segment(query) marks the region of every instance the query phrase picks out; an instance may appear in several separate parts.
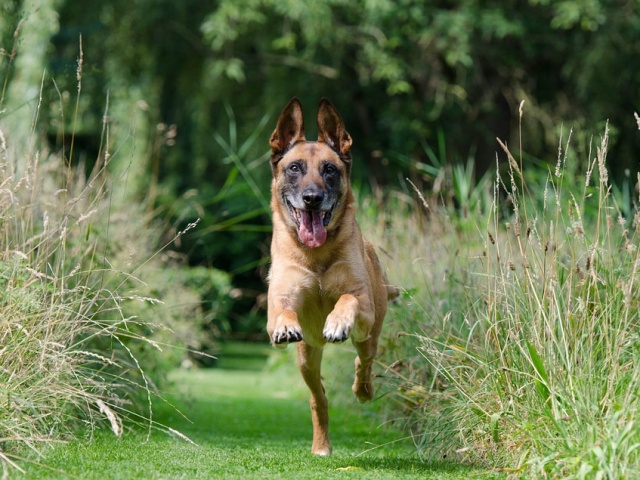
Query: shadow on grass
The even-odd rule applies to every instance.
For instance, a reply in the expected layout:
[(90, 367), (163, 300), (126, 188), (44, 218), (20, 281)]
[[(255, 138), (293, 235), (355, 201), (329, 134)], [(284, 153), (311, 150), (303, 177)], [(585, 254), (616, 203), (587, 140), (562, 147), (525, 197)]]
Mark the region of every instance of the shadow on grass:
[(469, 473), (474, 470), (470, 467), (445, 461), (437, 462), (425, 462), (421, 460), (415, 455), (411, 457), (405, 456), (386, 455), (382, 457), (370, 457), (364, 456), (354, 458), (351, 463), (356, 467), (366, 470), (384, 470), (411, 473), (428, 472), (432, 473), (439, 471), (453, 473), (457, 472), (461, 474), (465, 473)]

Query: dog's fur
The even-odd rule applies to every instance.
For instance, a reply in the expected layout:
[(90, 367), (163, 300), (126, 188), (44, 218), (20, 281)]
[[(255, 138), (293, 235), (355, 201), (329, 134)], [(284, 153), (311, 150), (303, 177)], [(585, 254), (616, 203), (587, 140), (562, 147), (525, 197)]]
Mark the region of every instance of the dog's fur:
[(355, 217), (354, 199), (349, 180), (352, 160), (349, 152), (352, 142), (339, 114), (328, 100), (322, 99), (317, 112), (318, 140), (314, 142), (305, 140), (302, 108), (298, 98), (293, 98), (282, 112), (270, 140), (271, 145), (273, 233), (271, 249), (272, 263), (269, 278), (267, 331), (274, 346), (282, 347), (291, 342), (297, 342), (299, 368), (309, 389), (313, 428), (312, 454), (330, 455), (331, 447), (328, 432), (328, 405), (321, 379), (322, 348), (328, 342), (342, 342), (350, 337), (357, 351), (353, 392), (362, 403), (373, 398), (374, 391), (371, 379), (371, 370), (388, 301), (397, 295), (398, 289), (386, 285), (382, 269), (372, 245), (363, 239)]

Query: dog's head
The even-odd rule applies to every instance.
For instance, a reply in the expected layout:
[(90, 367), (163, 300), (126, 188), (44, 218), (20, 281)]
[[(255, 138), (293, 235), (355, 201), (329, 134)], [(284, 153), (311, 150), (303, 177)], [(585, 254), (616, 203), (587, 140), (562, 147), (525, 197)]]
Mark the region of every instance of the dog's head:
[(352, 141), (338, 112), (328, 100), (323, 98), (319, 105), (317, 115), (318, 141), (306, 141), (304, 134), (304, 124), (301, 104), (297, 98), (293, 98), (282, 112), (270, 140), (272, 152), (271, 165), (274, 179), (272, 192), (289, 227), (296, 230), (300, 242), (311, 248), (320, 247), (325, 243), (328, 233), (336, 224), (349, 190), (349, 179), (351, 164), (351, 156), (349, 152)]

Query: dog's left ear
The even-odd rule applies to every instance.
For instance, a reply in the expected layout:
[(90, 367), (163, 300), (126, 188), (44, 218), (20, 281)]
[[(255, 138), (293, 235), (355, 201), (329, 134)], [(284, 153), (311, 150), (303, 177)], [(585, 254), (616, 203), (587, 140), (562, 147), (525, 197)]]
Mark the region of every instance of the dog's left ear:
[(345, 161), (350, 161), (349, 151), (352, 144), (352, 140), (350, 135), (345, 129), (343, 121), (336, 109), (326, 98), (322, 98), (319, 105), (317, 114), (318, 136), (318, 141), (326, 143), (333, 149), (338, 152)]

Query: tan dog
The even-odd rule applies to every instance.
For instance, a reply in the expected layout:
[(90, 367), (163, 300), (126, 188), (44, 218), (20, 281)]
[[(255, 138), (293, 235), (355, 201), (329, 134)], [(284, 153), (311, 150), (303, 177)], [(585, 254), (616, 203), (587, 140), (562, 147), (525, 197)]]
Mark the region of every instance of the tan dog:
[(298, 98), (293, 98), (283, 111), (270, 140), (273, 178), (272, 184), (273, 238), (271, 247), (272, 263), (269, 278), (267, 331), (274, 346), (284, 346), (288, 343), (297, 342), (299, 368), (311, 394), (310, 400), (313, 426), (312, 454), (330, 455), (331, 447), (328, 432), (328, 405), (321, 379), (322, 348), (328, 342), (342, 342), (350, 337), (357, 350), (353, 391), (361, 402), (373, 399), (374, 390), (371, 380), (371, 370), (388, 301), (399, 293), (395, 287), (387, 287), (381, 267), (372, 245), (363, 239), (355, 217), (354, 199), (350, 184), (351, 156), (349, 152), (352, 142), (337, 111), (327, 99), (321, 99), (317, 115), (318, 140), (314, 142), (305, 140), (302, 108)]

